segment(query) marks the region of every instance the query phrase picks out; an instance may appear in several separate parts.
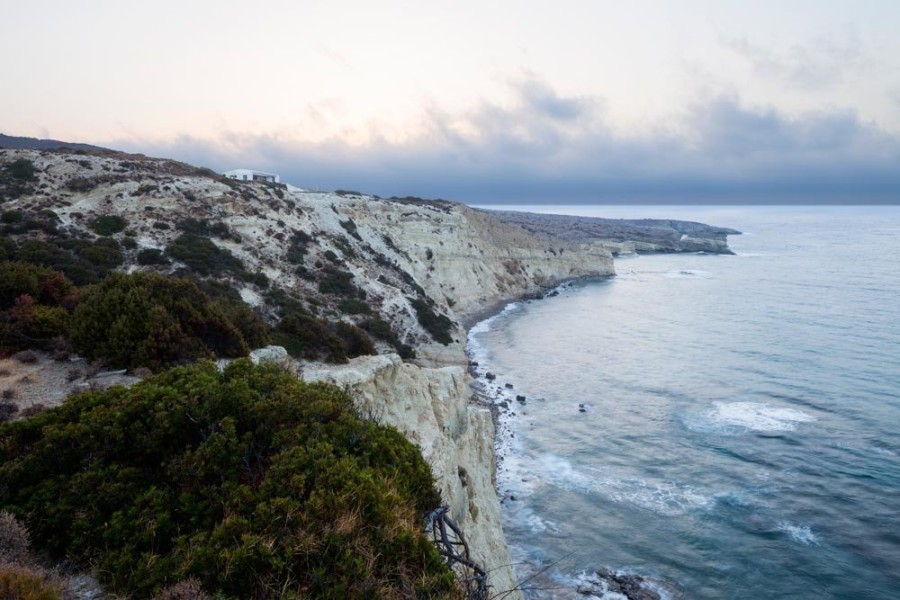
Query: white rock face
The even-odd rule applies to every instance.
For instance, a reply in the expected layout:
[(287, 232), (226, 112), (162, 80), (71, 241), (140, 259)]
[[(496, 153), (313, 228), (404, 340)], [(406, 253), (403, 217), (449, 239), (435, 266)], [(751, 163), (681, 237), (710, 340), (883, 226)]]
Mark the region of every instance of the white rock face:
[(289, 357), (286, 349), (280, 346), (267, 346), (267, 347), (254, 350), (250, 353), (250, 359), (254, 364), (269, 363), (275, 363), (280, 364), (287, 360)]
[[(517, 583), (509, 566), (511, 560), (502, 530), (500, 508), (494, 482), (493, 422), (489, 410), (469, 403), (470, 391), (463, 367), (426, 368), (403, 362), (395, 354), (354, 359), (346, 366), (315, 366), (304, 369), (303, 378), (308, 381), (325, 381), (349, 390), (363, 411), (368, 411), (381, 423), (394, 426), (420, 447), (424, 458), (431, 466), (443, 498), (451, 506), (451, 515), (462, 528), (476, 560), (489, 572), (489, 583), (494, 594), (513, 589)], [(505, 597), (520, 598), (520, 593), (516, 592)]]

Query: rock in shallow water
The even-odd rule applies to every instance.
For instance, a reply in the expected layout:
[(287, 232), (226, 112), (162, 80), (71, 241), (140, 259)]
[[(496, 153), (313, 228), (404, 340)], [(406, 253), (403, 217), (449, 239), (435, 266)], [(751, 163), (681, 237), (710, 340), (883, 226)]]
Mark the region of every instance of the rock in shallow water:
[(583, 582), (577, 590), (580, 594), (597, 596), (601, 598), (624, 598), (628, 600), (661, 600), (660, 594), (650, 589), (646, 579), (641, 576), (616, 572), (609, 569), (601, 568)]

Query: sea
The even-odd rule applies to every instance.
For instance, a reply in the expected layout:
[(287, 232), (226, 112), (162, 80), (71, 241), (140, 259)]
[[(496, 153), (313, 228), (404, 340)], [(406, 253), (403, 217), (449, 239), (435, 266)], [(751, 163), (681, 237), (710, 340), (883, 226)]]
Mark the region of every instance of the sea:
[(676, 218), (742, 230), (728, 242), (735, 255), (665, 254), (617, 257), (615, 277), (574, 282), (541, 299), (514, 303), (471, 329), (467, 347), (483, 393), (499, 406), (498, 491), (516, 572), (528, 598), (624, 598), (595, 574), (598, 569), (641, 578), (643, 587), (669, 599), (844, 599), (897, 600), (900, 596), (900, 207), (716, 207), (507, 206), (494, 208), (618, 218)]

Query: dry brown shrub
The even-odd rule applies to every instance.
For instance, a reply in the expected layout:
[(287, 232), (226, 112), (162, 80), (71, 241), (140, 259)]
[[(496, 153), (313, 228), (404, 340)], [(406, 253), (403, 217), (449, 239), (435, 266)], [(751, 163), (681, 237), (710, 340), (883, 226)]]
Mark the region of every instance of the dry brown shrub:
[(23, 364), (32, 364), (37, 363), (39, 359), (38, 354), (31, 350), (23, 350), (12, 355), (12, 358)]
[(0, 598), (12, 600), (63, 600), (63, 587), (58, 578), (48, 571), (38, 567), (10, 564), (0, 564)]
[(203, 591), (199, 580), (195, 578), (192, 578), (179, 582), (163, 590), (153, 600), (207, 600), (211, 597)]
[(30, 544), (30, 538), (27, 529), (10, 513), (6, 511), (0, 511), (0, 563), (19, 564), (23, 563), (27, 557)]

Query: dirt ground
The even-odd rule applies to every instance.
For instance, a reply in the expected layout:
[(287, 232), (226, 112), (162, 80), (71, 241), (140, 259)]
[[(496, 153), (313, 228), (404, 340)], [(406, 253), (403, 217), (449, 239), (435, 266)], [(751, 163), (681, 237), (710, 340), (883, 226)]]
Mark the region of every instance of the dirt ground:
[(23, 413), (40, 405), (47, 409), (59, 405), (72, 394), (94, 389), (105, 389), (117, 384), (130, 385), (137, 382), (140, 378), (128, 375), (121, 371), (104, 371), (91, 366), (83, 358), (74, 358), (61, 361), (53, 361), (47, 353), (35, 352), (37, 359), (34, 363), (22, 362), (14, 358), (0, 359), (0, 394), (2, 401), (14, 404), (19, 410), (12, 418), (21, 418)]

